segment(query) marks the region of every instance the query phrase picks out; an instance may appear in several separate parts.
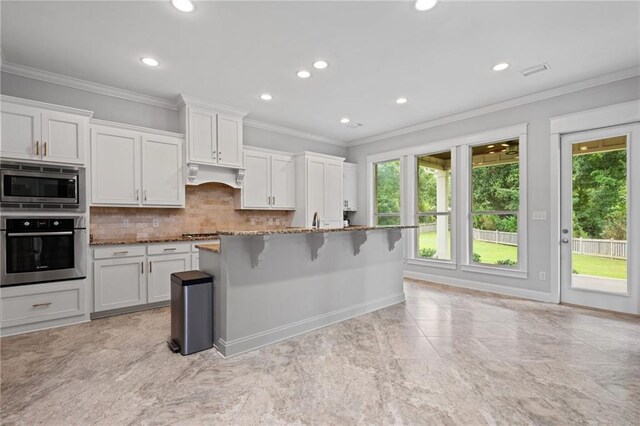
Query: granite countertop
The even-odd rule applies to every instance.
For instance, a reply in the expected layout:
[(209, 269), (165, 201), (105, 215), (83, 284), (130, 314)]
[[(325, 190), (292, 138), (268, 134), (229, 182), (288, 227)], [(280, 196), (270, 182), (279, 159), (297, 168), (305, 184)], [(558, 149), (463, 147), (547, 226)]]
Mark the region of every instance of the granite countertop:
[(218, 236), (199, 236), (195, 237), (191, 236), (176, 236), (174, 237), (162, 237), (146, 239), (127, 238), (107, 240), (94, 240), (90, 242), (90, 246), (115, 245), (124, 245), (143, 244), (158, 243), (183, 242), (208, 241), (218, 239)]
[(203, 250), (212, 252), (216, 253), (220, 253), (221, 252), (220, 247), (220, 243), (208, 243), (206, 244), (200, 244), (196, 245), (196, 248)]
[(259, 236), (266, 235), (289, 234), (314, 233), (346, 232), (357, 231), (385, 230), (394, 229), (402, 229), (417, 228), (418, 226), (407, 225), (379, 226), (373, 226), (355, 225), (343, 228), (322, 228), (318, 229), (314, 228), (288, 228), (264, 230), (221, 230), (217, 232), (221, 236)]

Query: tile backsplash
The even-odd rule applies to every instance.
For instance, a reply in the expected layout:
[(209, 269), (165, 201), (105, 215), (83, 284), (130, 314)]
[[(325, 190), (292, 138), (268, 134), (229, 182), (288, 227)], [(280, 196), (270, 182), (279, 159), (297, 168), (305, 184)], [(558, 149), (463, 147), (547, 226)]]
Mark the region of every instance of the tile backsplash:
[(209, 233), (224, 229), (271, 229), (291, 226), (293, 211), (234, 210), (234, 193), (239, 190), (217, 183), (209, 183), (204, 185), (186, 187), (186, 205), (185, 209), (167, 208), (131, 208), (109, 207), (90, 207), (90, 232), (94, 240), (137, 239), (149, 239), (159, 237), (172, 237), (187, 233)]

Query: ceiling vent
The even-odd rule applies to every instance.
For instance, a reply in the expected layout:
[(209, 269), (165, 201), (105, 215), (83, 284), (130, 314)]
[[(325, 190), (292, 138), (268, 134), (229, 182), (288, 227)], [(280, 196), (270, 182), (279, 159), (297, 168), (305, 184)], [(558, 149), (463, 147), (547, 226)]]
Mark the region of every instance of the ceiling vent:
[(351, 123), (346, 126), (350, 128), (356, 128), (361, 127), (364, 125), (361, 123)]
[(521, 71), (521, 74), (525, 77), (541, 72), (549, 70), (550, 68), (548, 64), (540, 64), (525, 69)]

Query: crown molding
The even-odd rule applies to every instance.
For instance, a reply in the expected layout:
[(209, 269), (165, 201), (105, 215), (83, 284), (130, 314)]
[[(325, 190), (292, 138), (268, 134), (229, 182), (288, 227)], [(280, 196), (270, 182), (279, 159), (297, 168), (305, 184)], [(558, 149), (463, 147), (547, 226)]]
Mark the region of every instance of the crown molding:
[(204, 99), (181, 94), (176, 98), (176, 105), (179, 110), (186, 106), (201, 108), (217, 112), (221, 112), (239, 116), (242, 117), (246, 116), (250, 112), (245, 110), (240, 109), (226, 105), (217, 103)]
[(335, 145), (343, 147), (347, 146), (346, 142), (331, 139), (321, 136), (304, 132), (290, 128), (276, 125), (252, 119), (245, 119), (242, 123), (246, 126), (269, 131), (305, 139), (323, 143)]
[(11, 74), (85, 91), (113, 97), (130, 101), (173, 110), (179, 110), (175, 101), (118, 88), (63, 75), (26, 66), (3, 61), (0, 67), (0, 71)]
[(427, 129), (480, 116), (507, 109), (544, 100), (590, 88), (638, 76), (640, 75), (640, 67), (635, 67), (566, 85), (520, 97), (460, 113), (416, 124), (364, 138), (353, 140), (346, 143), (347, 148), (370, 143)]
[(0, 101), (3, 103), (10, 103), (25, 106), (56, 111), (91, 118), (93, 115), (93, 111), (53, 104), (22, 98), (15, 97), (7, 95), (0, 95)]
[(93, 118), (90, 120), (90, 124), (100, 126), (115, 128), (132, 131), (157, 135), (171, 137), (181, 139), (185, 139), (185, 135), (181, 133), (177, 133), (163, 130), (144, 127), (125, 123), (115, 122), (103, 120)]

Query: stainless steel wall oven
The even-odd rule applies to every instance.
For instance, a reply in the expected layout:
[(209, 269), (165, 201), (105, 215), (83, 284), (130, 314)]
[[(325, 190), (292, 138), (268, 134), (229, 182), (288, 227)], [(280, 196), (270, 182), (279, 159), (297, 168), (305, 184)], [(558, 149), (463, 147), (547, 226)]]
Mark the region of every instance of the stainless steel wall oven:
[(86, 261), (87, 243), (85, 223), (84, 217), (77, 216), (73, 217), (1, 217), (1, 233), (0, 286), (10, 286), (86, 278)]

